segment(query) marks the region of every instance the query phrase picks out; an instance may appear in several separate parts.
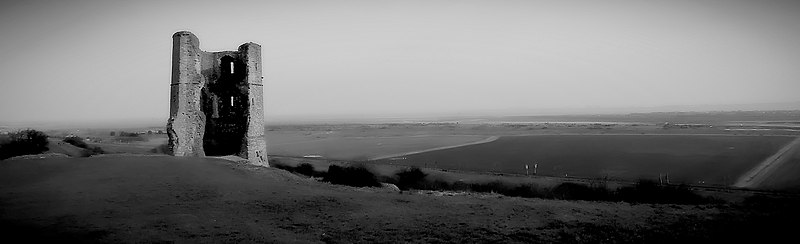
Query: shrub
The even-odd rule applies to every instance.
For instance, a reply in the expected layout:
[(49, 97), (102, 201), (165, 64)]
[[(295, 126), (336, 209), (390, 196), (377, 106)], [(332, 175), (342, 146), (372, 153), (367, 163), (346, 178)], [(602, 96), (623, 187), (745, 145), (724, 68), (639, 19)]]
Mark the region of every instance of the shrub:
[(326, 172), (316, 171), (312, 165), (308, 163), (301, 163), (296, 166), (291, 166), (283, 164), (276, 160), (270, 159), (270, 166), (280, 169), (285, 170), (290, 172), (307, 176), (314, 177), (324, 176)]
[(502, 193), (510, 191), (513, 187), (501, 181), (497, 180), (498, 181), (493, 181), (486, 183), (476, 183), (470, 184), (470, 188), (472, 191), (479, 192), (489, 192), (498, 193), (502, 194)]
[(135, 133), (122, 131), (120, 133), (119, 131), (119, 136), (122, 137), (139, 137), (141, 136), (137, 133)]
[(458, 185), (442, 180), (437, 179), (432, 181), (429, 180), (425, 180), (417, 184), (417, 187), (413, 187), (413, 189), (428, 190), (440, 190), (461, 191), (469, 191), (469, 185), (460, 185), (464, 188), (458, 189), (457, 186)]
[(544, 191), (534, 184), (522, 184), (513, 188), (509, 191), (504, 193), (504, 195), (519, 197), (532, 198), (536, 197), (539, 198), (552, 198), (552, 194), (547, 194), (547, 191)]
[(410, 167), (412, 168), (405, 169), (395, 173), (396, 183), (399, 189), (403, 190), (407, 190), (413, 188), (420, 189), (425, 182), (424, 181), (427, 174), (422, 171), (419, 167)]
[(312, 177), (316, 175), (316, 171), (314, 169), (313, 165), (312, 165), (308, 163), (300, 163), (299, 165), (295, 167), (294, 171), (297, 173), (302, 174), (308, 176), (312, 176)]
[(104, 154), (105, 152), (102, 148), (95, 146), (91, 146), (87, 144), (83, 138), (75, 136), (70, 136), (65, 138), (64, 137), (63, 141), (80, 148), (81, 148), (85, 149), (81, 151), (81, 157), (88, 157), (94, 155), (100, 154)]
[(270, 159), (270, 166), (276, 168), (284, 170), (291, 172), (294, 172), (294, 167), (282, 164), (277, 164), (271, 161)]
[(172, 150), (169, 146), (168, 143), (164, 143), (150, 150), (151, 153), (161, 154), (172, 155)]
[(63, 141), (77, 147), (82, 148), (88, 148), (88, 144), (86, 143), (85, 142), (83, 138), (75, 136), (70, 136), (65, 138), (61, 141)]
[(11, 157), (25, 155), (42, 153), (48, 150), (48, 144), (47, 135), (40, 131), (29, 129), (7, 135), (9, 136), (0, 143), (0, 160), (6, 159)]
[(382, 185), (377, 179), (376, 175), (364, 166), (363, 165), (349, 166), (344, 167), (335, 165), (330, 165), (327, 172), (324, 177), (323, 180), (331, 183), (359, 187), (373, 186), (374, 187)]
[[(471, 191), (470, 184), (464, 182), (465, 181), (460, 181), (460, 180), (448, 185), (450, 190), (457, 191)], [(448, 182), (444, 182), (442, 183), (446, 183)]]
[(693, 192), (686, 186), (661, 186), (653, 181), (643, 180), (632, 186), (621, 188), (615, 191), (608, 189), (604, 183), (592, 183), (588, 185), (579, 183), (565, 182), (553, 188), (543, 188), (533, 184), (514, 184), (498, 180), (484, 183), (467, 183), (460, 181), (451, 183), (446, 181), (428, 179), (421, 170), (411, 168), (396, 173), (394, 179), (396, 184), (403, 189), (464, 191), (481, 192), (491, 192), (508, 196), (532, 198), (541, 198), (571, 200), (606, 201), (623, 201), (639, 203), (703, 204), (711, 202), (711, 199), (705, 198)]
[(603, 187), (593, 187), (582, 184), (567, 182), (559, 185), (552, 190), (553, 197), (557, 199), (570, 200), (590, 200), (594, 201), (601, 200), (610, 200), (611, 195), (607, 188)]
[(616, 193), (618, 200), (629, 202), (646, 203), (666, 203), (689, 204), (696, 204), (709, 202), (710, 200), (699, 195), (692, 191), (686, 185), (672, 186), (660, 186), (655, 181), (647, 180), (641, 180), (633, 186), (625, 187), (618, 189)]
[(142, 137), (137, 133), (121, 131), (116, 138), (119, 142), (124, 142), (128, 143), (133, 142), (144, 141), (148, 140), (146, 138)]

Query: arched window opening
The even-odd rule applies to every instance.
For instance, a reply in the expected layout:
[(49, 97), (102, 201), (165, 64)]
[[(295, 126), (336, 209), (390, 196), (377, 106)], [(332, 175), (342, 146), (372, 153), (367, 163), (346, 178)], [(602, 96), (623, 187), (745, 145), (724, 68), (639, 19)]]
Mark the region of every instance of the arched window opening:
[(229, 74), (233, 74), (234, 73), (235, 61), (233, 57), (229, 56), (223, 56), (220, 60), (220, 65), (221, 71), (223, 75)]

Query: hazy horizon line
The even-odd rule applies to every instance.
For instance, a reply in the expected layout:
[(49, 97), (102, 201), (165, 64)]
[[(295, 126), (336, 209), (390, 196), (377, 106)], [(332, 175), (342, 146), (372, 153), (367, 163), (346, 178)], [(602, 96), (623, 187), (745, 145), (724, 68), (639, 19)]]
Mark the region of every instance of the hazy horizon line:
[[(405, 113), (383, 114), (330, 114), (269, 116), (264, 120), (268, 124), (275, 124), (279, 125), (294, 124), (333, 123), (384, 123), (417, 120), (421, 122), (473, 118), (498, 117), (533, 116), (570, 116), (593, 115), (622, 115), (642, 113), (669, 113), (692, 112), (725, 112), (748, 111), (800, 111), (800, 101), (795, 102), (739, 104), (697, 105), (675, 105), (644, 107), (610, 108), (572, 108), (550, 109), (501, 109), (460, 111), (445, 113)], [(144, 127), (155, 127), (166, 126), (168, 114), (163, 117), (159, 118), (152, 117), (148, 118), (143, 117), (137, 118), (117, 118), (97, 120), (4, 121), (0, 121), (0, 127), (15, 128), (33, 128), (37, 127), (48, 128), (84, 128), (88, 127), (99, 128)]]

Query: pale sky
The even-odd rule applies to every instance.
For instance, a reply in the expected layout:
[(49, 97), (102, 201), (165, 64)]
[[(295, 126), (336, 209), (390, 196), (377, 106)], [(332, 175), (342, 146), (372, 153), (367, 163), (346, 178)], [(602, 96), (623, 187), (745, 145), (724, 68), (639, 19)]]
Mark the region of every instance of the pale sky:
[(0, 121), (60, 121), (168, 119), (172, 34), (185, 29), (198, 35), (203, 51), (235, 50), (241, 43), (254, 42), (262, 46), (267, 121), (298, 118), (408, 116), (503, 112), (518, 114), (586, 108), (654, 107), (679, 105), (800, 102), (800, 1), (751, 0), (587, 1), (488, 1), (375, 1), (187, 1), (24, 1), (3, 1), (0, 16)]

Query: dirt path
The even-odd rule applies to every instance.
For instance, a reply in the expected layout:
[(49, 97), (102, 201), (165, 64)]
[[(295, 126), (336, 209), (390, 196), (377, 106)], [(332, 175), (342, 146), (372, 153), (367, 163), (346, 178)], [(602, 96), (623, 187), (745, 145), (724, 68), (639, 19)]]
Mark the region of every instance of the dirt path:
[(800, 147), (800, 136), (779, 150), (773, 155), (763, 161), (755, 167), (740, 177), (734, 185), (735, 187), (746, 188), (756, 188), (777, 169), (789, 159), (789, 155)]
[(404, 156), (421, 153), (433, 151), (453, 148), (472, 145), (487, 143), (492, 142), (498, 139), (498, 136), (491, 136), (487, 138), (479, 141), (455, 145), (439, 147), (428, 149), (409, 152), (400, 153), (380, 156), (370, 158), (369, 160), (377, 160)]

